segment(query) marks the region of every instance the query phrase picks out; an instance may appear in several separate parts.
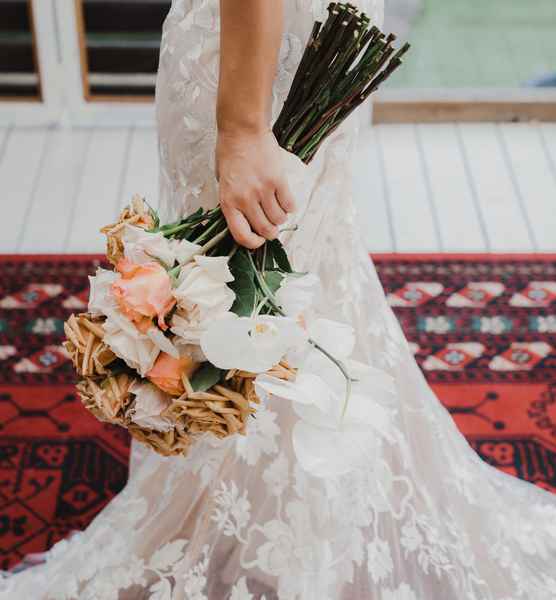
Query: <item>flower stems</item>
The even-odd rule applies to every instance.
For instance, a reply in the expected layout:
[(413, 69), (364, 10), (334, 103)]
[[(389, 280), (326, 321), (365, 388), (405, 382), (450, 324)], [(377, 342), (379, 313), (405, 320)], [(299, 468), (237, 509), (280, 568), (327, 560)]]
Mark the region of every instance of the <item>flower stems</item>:
[(386, 36), (375, 26), (371, 26), (369, 18), (349, 3), (332, 2), (328, 8), (329, 15), (325, 23), (316, 22), (313, 29), (283, 108), (273, 128), (274, 133), (281, 146), (297, 155), (305, 162), (309, 162), (325, 139), (401, 65), (401, 59), (410, 47), (408, 43), (396, 51), (392, 45), (396, 38), (392, 33)]
[[(262, 273), (255, 263), (252, 252), (246, 252), (248, 257), (256, 279), (262, 293), (264, 302), (257, 306), (256, 315), (264, 303), (268, 303), (272, 308), (275, 314), (285, 317), (287, 316), (283, 309), (279, 306), (274, 294), (269, 288)], [(308, 339), (309, 344), (324, 355), (339, 369), (346, 381), (346, 388), (344, 404), (342, 411), (341, 418), (343, 421), (351, 395), (352, 387), (352, 379), (343, 362), (336, 358), (313, 339)]]
[[(409, 49), (409, 43), (397, 50), (392, 46), (396, 38), (393, 34), (386, 35), (370, 23), (370, 19), (349, 3), (331, 2), (328, 7), (328, 17), (324, 23), (315, 22), (282, 110), (273, 127), (274, 135), (281, 146), (296, 155), (305, 163), (310, 162), (322, 144), (352, 112), (366, 100), (402, 63), (402, 58)], [(200, 253), (227, 255), (231, 258), (238, 252), (243, 252), (248, 259), (255, 287), (253, 291), (253, 315), (258, 315), (264, 310), (265, 314), (286, 316), (276, 299), (273, 289), (277, 288), (276, 271), (283, 276), (292, 271), (285, 252), (278, 241), (264, 243), (263, 248), (253, 251), (240, 248), (232, 240), (220, 207), (205, 211), (199, 210), (182, 221), (154, 229), (168, 238), (183, 237), (194, 243), (203, 244)], [(336, 358), (314, 340), (309, 338), (309, 344), (333, 362), (346, 380), (346, 392), (342, 415), (342, 420), (346, 413), (353, 382), (344, 363)], [(276, 254), (274, 244), (278, 244), (281, 254)], [(283, 260), (276, 260), (276, 256), (281, 256)]]
[(352, 385), (353, 380), (350, 375), (342, 361), (338, 360), (325, 349), (321, 346), (313, 339), (309, 338), (309, 342), (313, 347), (319, 351), (334, 363), (338, 368), (340, 370), (346, 381), (346, 391), (344, 404), (341, 415), (341, 420), (343, 420), (345, 416), (350, 397), (351, 397)]

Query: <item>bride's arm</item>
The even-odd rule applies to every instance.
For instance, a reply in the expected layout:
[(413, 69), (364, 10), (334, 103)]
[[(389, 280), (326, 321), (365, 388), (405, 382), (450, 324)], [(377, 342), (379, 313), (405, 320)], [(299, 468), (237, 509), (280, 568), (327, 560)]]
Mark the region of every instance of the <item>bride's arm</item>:
[(221, 12), (221, 47), (217, 113), (218, 134), (216, 152), (217, 173), (219, 178), (220, 202), (231, 231), (237, 242), (250, 248), (257, 248), (266, 240), (276, 237), (279, 225), (286, 221), (286, 213), (294, 210), (294, 203), (288, 188), (277, 143), (271, 131), (270, 118), (272, 85), (275, 76), (283, 24), (283, 0), (220, 0)]

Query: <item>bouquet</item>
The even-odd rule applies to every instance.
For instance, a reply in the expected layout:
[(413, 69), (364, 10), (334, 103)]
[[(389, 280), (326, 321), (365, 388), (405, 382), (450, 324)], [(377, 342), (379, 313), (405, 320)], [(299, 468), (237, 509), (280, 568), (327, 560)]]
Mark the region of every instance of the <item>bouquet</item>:
[[(312, 309), (319, 282), (313, 274), (295, 272), (279, 239), (269, 241), (253, 252), (237, 245), (230, 234), (220, 208), (197, 211), (174, 223), (161, 224), (157, 213), (137, 195), (114, 223), (101, 229), (107, 239), (107, 258), (114, 269), (99, 269), (90, 280), (89, 312), (71, 316), (65, 324), (66, 347), (79, 377), (77, 389), (84, 406), (100, 420), (126, 427), (132, 436), (164, 456), (186, 454), (194, 441), (206, 433), (221, 439), (234, 434), (245, 434), (247, 422), (256, 412), (261, 390), (293, 398), (320, 385), (316, 371), (326, 362), (343, 381), (339, 402), (334, 401), (331, 409), (336, 418), (344, 418), (356, 379), (369, 373), (348, 358), (354, 341), (347, 326), (317, 318)], [(327, 22), (315, 24), (286, 101), (273, 130), (281, 146), (308, 164), (326, 137), (398, 67), (408, 45), (395, 52), (393, 34), (386, 37), (350, 4), (331, 3)]]

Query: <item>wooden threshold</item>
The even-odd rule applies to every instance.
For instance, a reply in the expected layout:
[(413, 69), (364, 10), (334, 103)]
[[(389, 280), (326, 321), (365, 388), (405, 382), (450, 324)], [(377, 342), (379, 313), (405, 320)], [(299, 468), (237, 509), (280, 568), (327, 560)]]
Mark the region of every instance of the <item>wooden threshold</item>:
[(153, 95), (117, 95), (89, 93), (85, 100), (91, 103), (105, 103), (120, 104), (124, 103), (137, 104), (153, 104), (155, 99)]
[(374, 104), (374, 122), (379, 123), (484, 122), (518, 122), (525, 121), (556, 122), (556, 89), (540, 89), (496, 90), (455, 90), (451, 91), (437, 90), (405, 90), (395, 91), (387, 90), (377, 94)]

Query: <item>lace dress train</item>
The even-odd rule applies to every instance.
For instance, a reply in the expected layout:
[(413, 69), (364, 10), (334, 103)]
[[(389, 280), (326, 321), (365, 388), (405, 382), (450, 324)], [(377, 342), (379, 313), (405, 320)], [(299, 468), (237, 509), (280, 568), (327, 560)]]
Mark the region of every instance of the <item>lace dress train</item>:
[[(353, 117), (326, 143), (309, 167), (302, 167), (290, 157), (293, 186), (302, 205), (297, 215), (299, 227), (286, 242), (297, 269), (315, 271), (323, 281), (318, 313), (355, 329), (355, 357), (389, 379), (389, 388), (363, 382), (359, 390), (372, 430), (331, 433), (312, 472), (301, 466), (293, 443), (299, 418), (287, 399), (267, 396), (249, 426), (249, 434), (219, 441), (207, 438), (196, 445), (188, 458), (162, 458), (135, 443), (133, 447), (130, 478), (126, 487), (83, 532), (54, 546), (43, 564), (0, 580), (0, 599), (13, 600), (275, 600), (553, 600), (556, 596), (556, 496), (497, 471), (480, 460), (458, 431), (451, 418), (429, 388), (415, 362), (360, 240), (351, 198), (351, 155), (358, 130)], [(167, 217), (216, 203), (212, 159), (215, 137), (214, 111), (218, 57), (218, 0), (174, 0), (164, 27), (157, 92), (161, 164), (161, 203)], [(275, 109), (283, 102), (313, 20), (325, 12), (325, 0), (286, 0), (286, 23), (275, 90)], [(351, 468), (331, 476), (319, 472), (349, 455)], [(361, 6), (380, 23), (382, 7), (370, 0)]]

